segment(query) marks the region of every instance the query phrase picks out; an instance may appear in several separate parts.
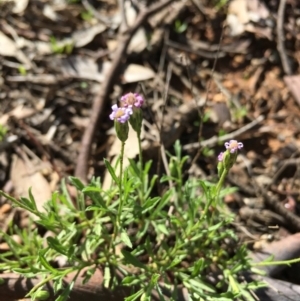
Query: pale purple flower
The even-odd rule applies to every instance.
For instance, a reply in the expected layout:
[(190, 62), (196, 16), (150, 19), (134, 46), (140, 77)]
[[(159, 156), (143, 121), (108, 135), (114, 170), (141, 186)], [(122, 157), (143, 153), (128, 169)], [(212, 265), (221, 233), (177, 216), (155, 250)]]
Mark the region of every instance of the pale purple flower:
[(124, 107), (118, 107), (118, 105), (116, 104), (112, 106), (112, 108), (113, 112), (109, 115), (109, 118), (112, 120), (116, 120), (121, 123), (125, 123), (129, 119), (131, 114), (133, 113), (132, 108), (132, 106)]
[(224, 153), (222, 151), (218, 156), (218, 161), (221, 162), (223, 161), (223, 157)]
[(130, 92), (121, 97), (121, 102), (123, 102), (123, 106), (126, 107), (133, 106), (137, 108), (139, 108), (143, 105), (144, 101), (143, 97), (140, 94), (136, 93), (132, 93)]
[(230, 151), (230, 153), (234, 153), (243, 148), (243, 143), (239, 142), (236, 140), (230, 140), (229, 142), (225, 142), (225, 144), (224, 144), (226, 148), (226, 149)]

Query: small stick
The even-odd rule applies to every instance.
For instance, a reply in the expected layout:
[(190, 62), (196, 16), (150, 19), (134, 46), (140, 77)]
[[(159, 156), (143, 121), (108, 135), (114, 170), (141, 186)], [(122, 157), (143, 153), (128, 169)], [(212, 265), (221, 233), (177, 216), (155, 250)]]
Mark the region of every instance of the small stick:
[(285, 73), (286, 74), (291, 76), (292, 72), (289, 60), (285, 50), (284, 41), (283, 22), (284, 24), (284, 14), (286, 2), (286, 0), (280, 0), (279, 9), (278, 7), (277, 30), (277, 49), (279, 53), (281, 60), (283, 69)]
[(103, 16), (90, 4), (88, 0), (82, 0), (82, 4), (86, 10), (92, 12), (92, 13), (95, 17), (97, 20), (106, 25), (111, 25), (112, 22), (107, 18)]
[(216, 136), (214, 136), (207, 140), (203, 141), (199, 143), (199, 142), (188, 144), (184, 146), (183, 147), (184, 150), (196, 149), (200, 147), (205, 147), (212, 146), (219, 142), (223, 142), (228, 140), (233, 139), (245, 132), (249, 130), (264, 120), (264, 116), (261, 115), (248, 124), (242, 127), (235, 131), (220, 137)]

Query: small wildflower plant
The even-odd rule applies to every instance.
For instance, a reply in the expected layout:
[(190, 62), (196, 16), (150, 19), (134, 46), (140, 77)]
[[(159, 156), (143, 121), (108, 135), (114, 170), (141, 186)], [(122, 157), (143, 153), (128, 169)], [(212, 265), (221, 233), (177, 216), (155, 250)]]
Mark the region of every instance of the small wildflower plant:
[[(183, 179), (183, 173), (188, 157), (182, 155), (182, 149), (178, 140), (174, 146), (174, 155), (169, 156), (170, 176), (151, 175), (150, 170), (153, 162), (143, 162), (140, 137), (142, 126), (142, 107), (144, 100), (140, 94), (128, 93), (121, 98), (120, 106), (114, 104), (109, 118), (113, 121), (117, 136), (122, 142), (119, 164), (116, 168), (104, 159), (105, 165), (113, 180), (113, 185), (107, 190), (103, 189), (99, 178), (93, 178), (88, 185), (84, 185), (78, 178), (70, 177), (69, 181), (77, 190), (77, 198), (74, 202), (69, 194), (65, 181), (62, 182), (61, 192), (55, 192), (47, 203), (44, 212), (38, 211), (33, 195), (29, 192), (29, 198), (16, 199), (1, 191), (1, 195), (12, 201), (15, 206), (22, 208), (36, 216), (36, 220), (25, 231), (12, 224), (10, 231), (21, 237), (21, 242), (15, 242), (8, 233), (0, 233), (10, 247), (9, 251), (0, 254), (0, 269), (4, 272), (14, 272), (28, 278), (39, 277), (41, 281), (26, 294), (33, 300), (41, 299), (46, 300), (49, 294), (45, 287), (45, 283), (52, 282), (55, 300), (60, 301), (67, 300), (70, 292), (80, 272), (85, 271), (84, 282), (88, 282), (98, 268), (103, 272), (103, 281), (102, 286), (112, 291), (121, 286), (129, 288), (125, 301), (142, 300), (152, 300), (154, 295), (161, 300), (177, 300), (182, 291), (186, 289), (189, 300), (255, 300), (249, 292), (264, 284), (256, 282), (249, 283), (242, 278), (244, 272), (249, 272), (253, 267), (244, 244), (239, 246), (237, 237), (231, 226), (233, 218), (224, 208), (222, 197), (233, 190), (222, 186), (227, 174), (235, 162), (239, 152), (243, 147), (243, 143), (233, 140), (225, 143), (225, 150), (218, 157), (218, 179), (215, 184), (199, 178)], [(123, 169), (124, 146), (128, 137), (129, 125), (135, 130), (140, 147), (139, 162), (131, 160), (128, 168)], [(64, 282), (66, 275), (73, 275), (71, 282)], [(62, 266), (57, 265), (59, 258), (66, 263)], [(158, 184), (163, 189), (163, 193), (157, 193)], [(45, 239), (41, 233), (49, 233)]]

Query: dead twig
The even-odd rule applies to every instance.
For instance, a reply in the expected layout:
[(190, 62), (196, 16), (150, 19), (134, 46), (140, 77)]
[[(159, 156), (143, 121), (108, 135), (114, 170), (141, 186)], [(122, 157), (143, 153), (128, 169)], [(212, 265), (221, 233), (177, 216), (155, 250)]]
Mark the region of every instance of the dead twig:
[(284, 41), (283, 22), (284, 24), (284, 14), (286, 2), (286, 0), (280, 0), (277, 17), (277, 47), (281, 60), (283, 69), (285, 73), (285, 74), (290, 75), (292, 74), (292, 71), (288, 57), (285, 50)]
[(90, 3), (88, 0), (82, 0), (82, 4), (86, 10), (92, 12), (92, 13), (95, 17), (97, 20), (106, 25), (111, 25), (111, 20), (106, 17), (102, 16)]
[(200, 147), (209, 147), (214, 145), (220, 142), (223, 142), (237, 137), (243, 133), (249, 130), (260, 123), (260, 122), (264, 120), (264, 116), (261, 115), (248, 124), (241, 128), (231, 133), (224, 135), (220, 137), (216, 136), (214, 136), (207, 140), (205, 140), (199, 143), (199, 142), (188, 144), (184, 146), (183, 147), (184, 150), (198, 149)]
[(300, 230), (300, 219), (297, 215), (292, 212), (287, 210), (280, 202), (276, 197), (272, 197), (267, 194), (254, 180), (253, 183), (255, 187), (259, 192), (264, 199), (266, 205), (279, 215), (285, 219), (286, 223), (292, 231), (299, 232)]
[(150, 16), (173, 2), (172, 0), (164, 0), (166, 1), (159, 2), (152, 5), (148, 8), (141, 11), (137, 17), (135, 24), (125, 32), (118, 36), (118, 47), (115, 53), (111, 67), (101, 87), (101, 89), (94, 100), (91, 112), (90, 121), (83, 135), (75, 172), (75, 176), (81, 179), (82, 181), (87, 182), (88, 162), (92, 143), (98, 124), (104, 103), (109, 99), (109, 95), (118, 72), (126, 59), (125, 54), (132, 37), (149, 16)]
[(122, 19), (121, 26), (124, 31), (128, 30), (128, 25), (126, 13), (125, 0), (118, 0), (119, 4), (120, 12), (121, 10)]

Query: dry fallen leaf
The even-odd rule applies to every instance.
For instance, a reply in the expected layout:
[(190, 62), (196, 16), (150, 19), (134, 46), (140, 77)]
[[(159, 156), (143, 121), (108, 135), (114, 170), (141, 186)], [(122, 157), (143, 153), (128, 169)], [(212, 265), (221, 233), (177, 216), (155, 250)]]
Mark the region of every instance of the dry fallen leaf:
[(106, 26), (102, 24), (99, 23), (91, 27), (75, 31), (72, 35), (72, 37), (74, 41), (74, 46), (78, 48), (81, 47), (82, 47), (93, 41), (94, 37), (99, 34), (103, 32), (106, 28)]
[(146, 32), (144, 28), (140, 28), (134, 35), (131, 40), (127, 50), (127, 53), (136, 52), (134, 53), (139, 53), (143, 51), (147, 47), (148, 43), (146, 35)]
[(32, 116), (38, 111), (32, 108), (24, 107), (23, 105), (19, 105), (21, 106), (18, 106), (11, 111), (5, 114), (0, 117), (0, 125), (6, 125), (8, 120), (10, 117), (14, 117), (18, 119), (19, 120)]
[(153, 70), (147, 67), (145, 67), (141, 65), (133, 64), (129, 64), (131, 65), (128, 65), (124, 73), (123, 78), (123, 82), (126, 83), (130, 83), (137, 82), (150, 79), (155, 77), (155, 74)]
[(229, 14), (233, 14), (236, 15), (240, 23), (245, 24), (249, 22), (249, 18), (247, 4), (247, 0), (234, 0), (229, 3), (228, 12)]
[(101, 70), (97, 63), (92, 59), (86, 57), (78, 56), (71, 56), (61, 61), (62, 71), (64, 75), (75, 78), (95, 80), (95, 81), (102, 82), (104, 79), (108, 69), (110, 68), (111, 64), (110, 62), (103, 62)]
[(26, 68), (30, 68), (32, 67), (32, 63), (30, 61), (20, 49), (19, 50), (15, 42), (4, 34), (4, 33), (0, 31), (0, 55), (5, 56), (15, 57), (17, 59), (22, 63), (24, 64)]
[(38, 166), (35, 166), (25, 153), (23, 155), (24, 159), (23, 159), (16, 155), (12, 155), (12, 163), (10, 172), (12, 181), (15, 189), (15, 193), (17, 197), (28, 197), (28, 191), (30, 187), (32, 192), (35, 199), (38, 210), (44, 211), (43, 206), (51, 197), (51, 191), (49, 183), (46, 180), (41, 173)]
[(58, 22), (59, 20), (59, 14), (56, 13), (52, 6), (51, 6), (47, 4), (45, 6), (44, 4), (43, 11), (43, 15), (51, 20), (55, 22)]
[(24, 12), (28, 5), (29, 1), (30, 0), (13, 0), (14, 4), (14, 6), (12, 10), (12, 12), (16, 14), (20, 14)]

